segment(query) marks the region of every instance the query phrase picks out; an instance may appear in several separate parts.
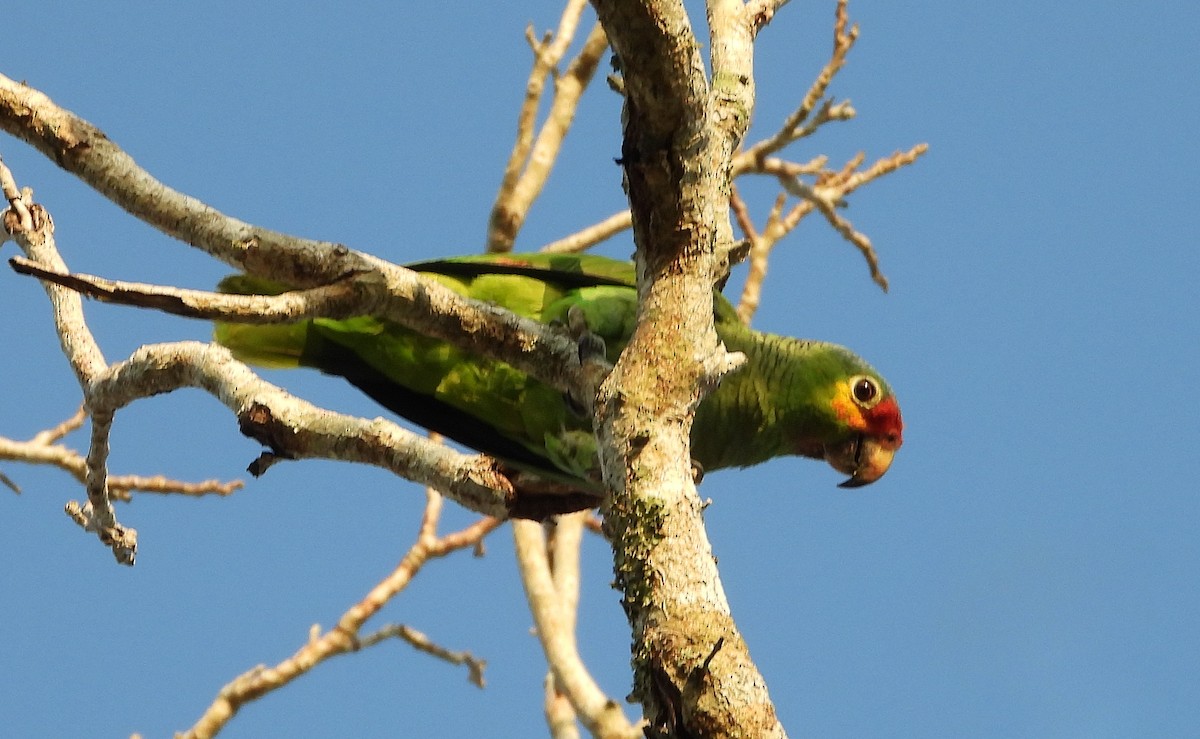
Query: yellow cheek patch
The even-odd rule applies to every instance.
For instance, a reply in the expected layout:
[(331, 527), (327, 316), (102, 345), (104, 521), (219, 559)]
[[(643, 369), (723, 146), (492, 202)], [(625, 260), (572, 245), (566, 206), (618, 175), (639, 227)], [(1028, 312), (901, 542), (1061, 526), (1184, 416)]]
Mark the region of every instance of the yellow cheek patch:
[(848, 384), (844, 382), (839, 382), (835, 386), (836, 390), (831, 405), (837, 418), (853, 429), (860, 431), (866, 430), (867, 424), (860, 408), (850, 398), (850, 389)]

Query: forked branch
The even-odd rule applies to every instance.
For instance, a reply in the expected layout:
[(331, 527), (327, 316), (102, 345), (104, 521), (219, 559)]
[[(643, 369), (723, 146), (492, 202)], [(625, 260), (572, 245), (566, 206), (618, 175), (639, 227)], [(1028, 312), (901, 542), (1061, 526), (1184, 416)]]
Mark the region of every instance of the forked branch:
[(392, 638), (399, 638), (419, 650), (448, 662), (467, 666), (470, 682), (482, 688), (485, 662), (467, 652), (449, 650), (435, 643), (422, 633), (404, 625), (388, 625), (369, 635), (359, 636), (364, 624), (393, 598), (407, 587), (424, 566), (433, 560), (463, 549), (478, 547), (486, 536), (501, 524), (496, 518), (484, 518), (459, 531), (439, 536), (437, 530), (442, 504), (441, 495), (428, 489), (426, 506), (416, 541), (391, 573), (381, 581), (359, 602), (346, 611), (333, 628), (324, 632), (314, 624), (307, 642), (289, 658), (273, 667), (259, 666), (244, 673), (223, 687), (200, 719), (188, 730), (178, 735), (187, 739), (207, 739), (216, 735), (244, 705), (287, 685), (329, 658), (373, 646)]

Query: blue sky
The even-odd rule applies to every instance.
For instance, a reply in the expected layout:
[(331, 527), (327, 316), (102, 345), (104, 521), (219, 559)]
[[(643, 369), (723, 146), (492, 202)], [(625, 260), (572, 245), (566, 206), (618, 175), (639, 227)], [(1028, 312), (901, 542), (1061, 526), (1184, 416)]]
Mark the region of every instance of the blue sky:
[[(757, 328), (848, 344), (870, 359), (897, 388), (907, 424), (905, 446), (884, 481), (863, 491), (840, 491), (829, 468), (796, 458), (708, 476), (700, 492), (714, 501), (705, 517), (734, 611), (792, 736), (1186, 736), (1200, 723), (1200, 507), (1195, 480), (1200, 343), (1196, 55), (1200, 10), (1192, 3), (892, 3), (859, 0), (850, 7), (862, 38), (830, 92), (853, 101), (860, 118), (828, 129), (791, 152), (799, 160), (826, 152), (836, 163), (863, 149), (870, 160), (926, 140), (932, 152), (915, 166), (855, 193), (846, 215), (877, 244), (893, 291), (880, 294), (854, 250), (813, 219), (778, 248)], [(556, 3), (386, 4), (295, 10), (281, 4), (216, 2), (192, 6), (148, 3), (39, 3), (6, 32), (3, 70), (97, 124), (163, 181), (244, 220), (305, 236), (330, 239), (400, 262), (480, 250), (529, 65), (522, 29), (556, 24)], [(141, 533), (138, 566), (126, 570), (60, 511), (83, 491), (62, 473), (4, 463), (0, 469), (24, 487), (20, 497), (0, 492), (6, 639), (0, 642), (4, 726), (13, 736), (160, 736), (189, 727), (225, 682), (252, 666), (290, 656), (315, 621), (327, 626), (392, 567), (413, 539), (422, 490), (377, 471), (330, 463), (282, 464), (229, 500), (138, 497), (120, 516)], [(240, 713), (222, 736), (481, 736), (542, 735), (540, 658), (504, 529), (494, 535), (482, 560), (464, 554), (432, 565), (377, 620), (404, 622), (489, 660), (485, 691), (469, 686), (464, 673), (394, 643), (336, 660)], [(71, 268), (115, 278), (210, 287), (227, 269), (134, 221), (20, 142), (0, 136), (0, 155), (54, 215), (61, 250)], [(117, 416), (112, 471), (190, 478), (236, 478), (259, 451), (218, 403), (194, 390), (144, 402)], [(79, 399), (37, 284), (13, 274), (3, 277), (0, 434), (22, 439), (71, 415)], [(618, 104), (602, 84), (588, 94), (547, 193), (535, 207), (517, 246), (532, 249), (620, 209)], [(758, 59), (759, 103), (752, 139), (768, 134), (799, 99), (829, 52), (833, 3), (790, 3), (761, 37)], [(585, 544), (581, 649), (605, 690), (619, 699), (629, 691), (628, 639), (603, 542)], [(208, 337), (205, 324), (89, 303), (89, 321), (111, 362), (146, 342)], [(373, 417), (371, 402), (315, 372), (271, 376), (318, 404)], [(760, 223), (774, 191), (748, 187)], [(616, 257), (631, 252), (627, 235), (603, 249)], [(450, 509), (448, 526), (471, 519)]]

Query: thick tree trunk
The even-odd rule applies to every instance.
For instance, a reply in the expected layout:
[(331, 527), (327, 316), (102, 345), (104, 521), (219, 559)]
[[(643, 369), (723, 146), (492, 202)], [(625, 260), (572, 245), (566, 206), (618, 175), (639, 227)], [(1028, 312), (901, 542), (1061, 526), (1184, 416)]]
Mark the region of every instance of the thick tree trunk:
[(616, 577), (633, 633), (634, 695), (642, 703), (653, 736), (784, 736), (764, 683), (732, 618), (702, 521), (702, 506), (692, 480), (689, 439), (694, 410), (702, 394), (737, 363), (718, 342), (713, 327), (712, 289), (717, 268), (733, 244), (728, 205), (732, 156), (745, 132), (753, 102), (750, 63), (751, 34), (742, 2), (709, 4), (714, 85), (708, 84), (698, 44), (681, 2), (594, 0), (615, 52), (625, 88), (625, 127), (621, 159), (632, 213), (638, 263), (639, 319), (633, 338), (599, 393), (596, 418), (605, 476), (613, 494), (605, 510), (605, 528), (613, 543)]

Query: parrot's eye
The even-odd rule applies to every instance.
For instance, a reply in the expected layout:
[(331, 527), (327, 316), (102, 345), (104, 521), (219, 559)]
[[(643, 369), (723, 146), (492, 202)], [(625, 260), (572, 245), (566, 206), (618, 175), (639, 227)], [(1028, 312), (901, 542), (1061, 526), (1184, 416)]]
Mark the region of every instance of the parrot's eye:
[(880, 399), (880, 392), (877, 383), (869, 377), (859, 376), (851, 379), (851, 391), (856, 402), (860, 405), (866, 408), (872, 407)]

